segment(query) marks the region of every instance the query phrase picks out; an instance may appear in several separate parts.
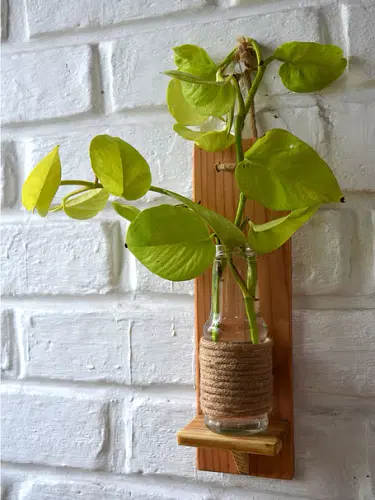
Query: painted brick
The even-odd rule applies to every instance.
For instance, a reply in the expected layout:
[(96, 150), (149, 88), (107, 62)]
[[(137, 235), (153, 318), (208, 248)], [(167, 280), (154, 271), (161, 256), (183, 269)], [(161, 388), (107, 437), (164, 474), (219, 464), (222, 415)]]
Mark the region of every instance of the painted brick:
[(294, 338), (294, 377), (296, 390), (302, 392), (309, 391), (365, 397), (375, 396), (375, 340), (373, 335), (375, 324), (375, 309), (373, 310), (349, 311), (340, 311), (339, 315), (334, 311), (295, 311), (293, 316)]
[(2, 229), (3, 243), (1, 249), (2, 283), (2, 290), (4, 295), (53, 294), (76, 294), (105, 293), (113, 288), (118, 277), (117, 260), (115, 253), (117, 246), (121, 247), (119, 236), (119, 223), (79, 222), (65, 222), (57, 224), (44, 224), (4, 225)]
[[(182, 139), (173, 131), (171, 123), (167, 124), (154, 123), (145, 125), (136, 124), (126, 126), (95, 129), (94, 133), (88, 131), (62, 136), (36, 138), (31, 140), (27, 145), (27, 171), (31, 170), (40, 159), (44, 157), (48, 151), (58, 144), (60, 145), (60, 154), (64, 178), (74, 178), (93, 179), (93, 173), (91, 169), (88, 151), (90, 141), (94, 135), (106, 133), (120, 137), (131, 144), (143, 155), (150, 165), (154, 184), (171, 189), (187, 196), (191, 195), (192, 182), (191, 178), (192, 158), (192, 143)], [(151, 193), (146, 196), (146, 200), (154, 200), (157, 196)]]
[(108, 419), (109, 405), (105, 402), (85, 396), (80, 390), (76, 395), (65, 389), (53, 390), (49, 393), (44, 390), (29, 392), (21, 388), (11, 388), (3, 387), (2, 404), (2, 456), (4, 461), (23, 463), (37, 463), (55, 466), (63, 466), (78, 467), (86, 469), (103, 469), (107, 463)]
[(349, 43), (349, 52), (350, 56), (349, 65), (349, 73), (352, 80), (358, 82), (368, 80), (375, 77), (375, 58), (374, 54), (375, 36), (375, 32), (374, 28), (375, 22), (375, 5), (371, 1), (368, 6), (362, 5), (351, 5), (343, 7), (347, 21), (347, 35)]
[[(364, 104), (344, 102), (338, 99), (332, 100), (326, 99), (326, 108), (324, 112), (330, 125), (330, 148), (327, 160), (337, 177), (341, 187), (345, 190), (356, 190), (375, 191), (375, 148), (373, 139), (375, 132), (374, 118), (375, 114), (375, 107), (373, 103)], [(355, 128), (351, 125), (355, 123)]]
[(133, 270), (135, 274), (135, 290), (142, 292), (152, 292), (176, 294), (186, 294), (193, 295), (194, 291), (194, 282), (192, 281), (173, 282), (168, 280), (163, 279), (153, 274), (139, 262), (135, 260)]
[(69, 500), (75, 500), (81, 496), (86, 500), (125, 500), (129, 499), (134, 500), (187, 500), (213, 500), (214, 497), (203, 492), (197, 493), (193, 491), (188, 487), (177, 486), (172, 489), (164, 488), (156, 485), (135, 489), (134, 485), (129, 485), (109, 484), (98, 481), (79, 481), (67, 480), (63, 481), (59, 480), (38, 479), (38, 480), (24, 482), (21, 487), (21, 491), (19, 500), (54, 500), (58, 499)]
[(267, 492), (270, 499), (287, 498), (322, 499), (364, 500), (360, 495), (361, 488), (368, 480), (366, 476), (366, 460), (365, 419), (357, 414), (353, 417), (343, 417), (339, 412), (327, 413), (297, 413), (295, 420), (295, 476), (292, 481), (283, 481), (268, 479), (243, 477), (232, 475), (224, 475), (221, 484), (227, 488), (231, 486), (238, 486), (243, 487), (245, 491), (253, 490)]
[[(311, 9), (298, 9), (220, 22), (215, 22), (207, 24), (197, 24), (148, 33), (146, 38), (144, 34), (135, 35), (118, 42), (114, 43), (111, 61), (113, 72), (113, 99), (116, 109), (134, 108), (139, 106), (160, 105), (165, 104), (165, 93), (168, 82), (168, 78), (161, 74), (162, 71), (173, 68), (173, 56), (172, 47), (190, 43), (202, 46), (206, 49), (212, 58), (218, 61), (227, 55), (236, 42), (236, 38), (241, 35), (251, 36), (271, 50), (284, 41), (297, 40), (315, 41), (319, 40), (318, 18), (315, 11)], [(260, 92), (288, 94), (278, 78), (275, 78), (275, 67), (265, 79), (265, 84)]]
[(66, 1), (63, 5), (57, 0), (37, 4), (31, 0), (27, 0), (27, 12), (29, 32), (31, 37), (42, 34), (72, 30), (79, 30), (87, 28), (94, 28), (134, 21), (135, 20), (166, 15), (178, 12), (187, 11), (200, 8), (207, 4), (207, 0), (180, 0), (173, 2), (167, 0), (136, 2), (130, 0), (120, 1), (113, 0), (107, 1), (105, 7), (99, 2), (95, 0), (83, 0), (78, 4), (73, 0)]
[(181, 312), (172, 313), (165, 307), (165, 314), (161, 308), (155, 315), (149, 314), (143, 318), (133, 322), (131, 333), (132, 359), (132, 382), (136, 384), (148, 385), (154, 383), (178, 383), (193, 384), (193, 361), (192, 357), (193, 351), (193, 307), (189, 313)]
[(14, 206), (17, 201), (18, 197), (17, 168), (17, 155), (15, 145), (12, 141), (5, 141), (1, 143), (1, 169), (0, 173), (1, 185), (0, 193), (1, 199), (1, 208), (8, 208)]
[(132, 433), (131, 453), (129, 457), (127, 466), (128, 472), (155, 473), (181, 475), (192, 475), (194, 471), (195, 450), (176, 446), (176, 432), (185, 425), (194, 416), (194, 404), (185, 400), (173, 400), (165, 398), (144, 398), (138, 397), (133, 400), (131, 411), (126, 418), (131, 419)]
[(1, 40), (6, 40), (8, 37), (8, 0), (1, 0), (1, 24), (0, 22), (1, 30)]
[(23, 376), (55, 379), (95, 381), (130, 383), (128, 361), (130, 357), (128, 341), (128, 321), (117, 312), (109, 312), (72, 313), (67, 311), (63, 313), (43, 313), (25, 314), (23, 320), (25, 368)]
[(317, 106), (307, 108), (289, 107), (262, 110), (258, 113), (257, 122), (260, 136), (272, 128), (280, 128), (285, 129), (294, 134), (314, 148), (322, 157), (327, 153), (328, 145), (328, 140), (325, 127), (325, 123)]
[(13, 54), (2, 57), (2, 66), (1, 79), (2, 93), (1, 100), (3, 123), (9, 123), (28, 122), (82, 114), (92, 110), (92, 99), (91, 80), (92, 52), (90, 46), (79, 46)]
[(15, 350), (15, 341), (16, 343), (15, 334), (14, 321), (13, 310), (5, 310), (1, 311), (1, 371), (3, 375), (10, 375), (15, 374), (16, 367)]
[(352, 212), (346, 208), (338, 210), (321, 210), (304, 226), (299, 230), (293, 238), (293, 288), (295, 293), (311, 295), (339, 293), (344, 293), (348, 291), (350, 282), (351, 241), (353, 236), (353, 219)]

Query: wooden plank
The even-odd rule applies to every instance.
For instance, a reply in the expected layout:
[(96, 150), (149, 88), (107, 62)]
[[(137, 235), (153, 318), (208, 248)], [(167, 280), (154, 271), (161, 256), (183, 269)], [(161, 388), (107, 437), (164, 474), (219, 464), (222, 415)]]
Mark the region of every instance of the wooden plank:
[[(258, 261), (259, 289), (261, 311), (269, 330), (269, 335), (274, 341), (273, 363), (274, 379), (274, 405), (271, 420), (289, 422), (291, 430), (285, 438), (281, 452), (276, 457), (251, 455), (249, 462), (249, 474), (253, 476), (292, 479), (294, 470), (293, 419), (292, 352), (291, 307), (291, 245), (289, 241), (283, 247), (268, 255), (260, 257)], [(234, 220), (239, 192), (232, 172), (217, 172), (214, 165), (218, 162), (235, 162), (235, 150), (233, 146), (226, 151), (217, 153), (207, 153), (195, 147), (194, 153), (193, 182), (194, 200)], [(198, 359), (199, 341), (203, 331), (203, 326), (210, 313), (211, 272), (207, 271), (195, 281), (195, 292), (196, 370), (197, 400), (197, 414), (201, 414), (199, 399), (199, 364)], [(237, 475), (238, 471), (230, 452), (201, 446), (197, 453), (197, 468), (201, 470), (232, 473)], [(272, 212), (249, 200), (245, 212), (255, 223), (262, 223), (281, 215), (280, 213)], [(244, 141), (244, 148), (250, 147), (250, 141)]]
[(197, 447), (204, 447), (221, 449), (259, 455), (276, 456), (280, 451), (282, 447), (284, 437), (288, 432), (289, 424), (285, 422), (278, 422), (271, 425), (267, 431), (251, 436), (244, 437), (236, 436), (230, 436), (214, 433), (205, 427), (203, 416), (198, 416), (177, 433), (177, 440), (179, 445)]

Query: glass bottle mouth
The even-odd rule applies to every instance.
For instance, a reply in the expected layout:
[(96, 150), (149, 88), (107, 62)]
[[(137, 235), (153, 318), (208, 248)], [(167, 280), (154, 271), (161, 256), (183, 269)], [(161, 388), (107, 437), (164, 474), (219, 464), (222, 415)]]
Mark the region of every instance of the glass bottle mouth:
[(251, 257), (255, 259), (256, 253), (249, 247), (236, 247), (229, 249), (224, 245), (215, 245), (216, 250), (215, 259), (221, 259), (231, 257), (240, 257), (247, 258)]

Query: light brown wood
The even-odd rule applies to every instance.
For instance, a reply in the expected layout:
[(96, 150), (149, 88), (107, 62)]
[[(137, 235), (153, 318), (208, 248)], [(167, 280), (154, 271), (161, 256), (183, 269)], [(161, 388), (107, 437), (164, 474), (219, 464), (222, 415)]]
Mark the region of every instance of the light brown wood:
[(281, 450), (284, 437), (288, 433), (289, 427), (288, 423), (284, 422), (273, 423), (267, 431), (246, 437), (232, 436), (217, 434), (209, 430), (204, 424), (204, 420), (203, 416), (197, 416), (181, 430), (177, 434), (177, 441), (179, 445), (198, 447), (205, 447), (239, 452), (249, 454), (272, 456), (277, 455)]
[[(269, 335), (274, 341), (273, 361), (274, 383), (274, 406), (272, 416), (273, 422), (285, 421), (290, 423), (290, 431), (283, 441), (282, 451), (276, 456), (251, 455), (249, 461), (249, 474), (254, 476), (291, 479), (294, 471), (293, 427), (292, 347), (291, 314), (291, 246), (289, 241), (283, 247), (258, 259), (259, 288), (261, 311), (269, 330)], [(195, 147), (193, 174), (194, 200), (214, 210), (234, 221), (239, 192), (232, 172), (217, 172), (214, 165), (219, 162), (230, 163), (235, 161), (235, 151), (233, 146), (226, 151), (217, 153), (207, 153)], [(203, 331), (203, 326), (210, 313), (211, 272), (207, 271), (195, 281), (195, 292), (196, 370), (197, 402), (197, 413), (201, 414), (199, 402), (199, 365), (198, 361), (199, 341)], [(220, 449), (200, 447), (197, 453), (197, 468), (203, 470), (239, 474), (231, 452)], [(280, 213), (272, 212), (248, 200), (245, 213), (256, 223), (262, 223), (281, 215)], [(244, 148), (250, 147), (250, 141), (244, 141)]]
[(231, 453), (235, 463), (238, 473), (244, 475), (248, 475), (249, 465), (249, 454), (235, 451), (232, 451)]

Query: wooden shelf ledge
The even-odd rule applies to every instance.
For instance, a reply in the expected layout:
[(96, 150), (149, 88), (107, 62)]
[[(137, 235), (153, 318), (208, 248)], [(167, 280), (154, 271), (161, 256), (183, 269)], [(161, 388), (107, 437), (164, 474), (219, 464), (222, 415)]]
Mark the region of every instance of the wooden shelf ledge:
[(209, 430), (204, 424), (204, 420), (203, 416), (197, 416), (181, 430), (177, 434), (177, 438), (178, 444), (184, 446), (212, 448), (231, 451), (239, 472), (242, 473), (247, 473), (249, 454), (268, 456), (275, 456), (279, 454), (282, 448), (283, 442), (289, 430), (289, 422), (276, 422), (271, 424), (267, 431), (244, 437), (233, 436), (217, 434)]

